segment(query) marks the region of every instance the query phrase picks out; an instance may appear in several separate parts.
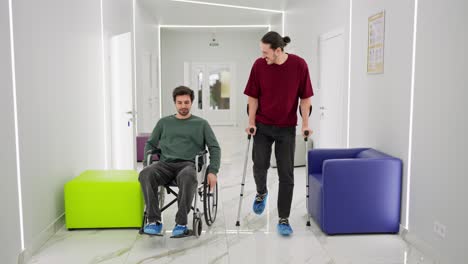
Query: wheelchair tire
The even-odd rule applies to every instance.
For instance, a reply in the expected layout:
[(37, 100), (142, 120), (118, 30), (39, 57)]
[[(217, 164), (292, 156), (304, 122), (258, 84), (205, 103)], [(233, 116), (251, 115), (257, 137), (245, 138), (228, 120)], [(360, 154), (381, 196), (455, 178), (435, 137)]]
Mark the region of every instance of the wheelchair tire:
[(206, 174), (205, 179), (205, 180), (203, 184), (203, 199), (204, 215), (205, 221), (208, 226), (211, 226), (214, 222), (216, 218), (217, 213), (218, 195), (218, 184), (214, 187), (212, 192), (210, 192), (210, 188), (208, 184), (207, 183), (207, 176)]
[(161, 210), (164, 206), (165, 200), (165, 187), (163, 186), (159, 186), (158, 191), (158, 195), (157, 193), (158, 197), (159, 207)]
[(202, 232), (202, 225), (203, 227), (202, 220), (200, 218), (196, 218), (194, 221), (193, 227), (194, 231), (194, 234), (197, 238), (200, 237), (200, 236)]

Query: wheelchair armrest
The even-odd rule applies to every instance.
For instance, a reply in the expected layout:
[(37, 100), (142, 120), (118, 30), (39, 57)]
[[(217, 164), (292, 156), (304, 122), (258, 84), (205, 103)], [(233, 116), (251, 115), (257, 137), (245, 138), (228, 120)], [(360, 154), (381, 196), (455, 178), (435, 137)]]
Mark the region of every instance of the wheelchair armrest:
[(161, 150), (158, 148), (154, 149), (151, 149), (146, 152), (146, 164), (144, 164), (144, 166), (148, 166), (152, 163), (153, 159), (153, 155), (156, 154), (159, 156), (161, 155)]
[(146, 152), (146, 155), (161, 154), (161, 149), (157, 148), (155, 149), (151, 149)]
[(207, 161), (207, 155), (208, 151), (206, 149), (202, 151), (201, 151), (197, 154), (195, 158), (195, 162), (196, 162), (198, 167), (198, 171), (200, 171), (203, 166), (206, 165)]

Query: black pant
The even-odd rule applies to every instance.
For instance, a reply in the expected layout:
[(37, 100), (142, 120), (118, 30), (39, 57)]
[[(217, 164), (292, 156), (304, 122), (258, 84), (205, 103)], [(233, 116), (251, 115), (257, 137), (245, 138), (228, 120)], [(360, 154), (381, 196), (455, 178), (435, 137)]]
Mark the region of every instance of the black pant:
[(277, 206), (280, 218), (288, 218), (290, 214), (294, 185), (294, 163), (295, 141), (296, 127), (280, 127), (265, 125), (257, 122), (257, 131), (254, 137), (253, 150), (252, 154), (253, 162), (253, 171), (257, 189), (257, 193), (262, 194), (267, 192), (267, 172), (269, 168), (273, 142), (275, 142), (275, 154), (277, 163), (277, 167), (279, 179), (279, 186)]
[(160, 161), (144, 168), (139, 175), (139, 179), (142, 189), (146, 205), (146, 209), (148, 218), (148, 222), (161, 221), (161, 213), (157, 194), (158, 192), (158, 187), (168, 184), (175, 180), (179, 188), (178, 197), (178, 211), (175, 218), (176, 223), (180, 225), (187, 225), (187, 216), (191, 209), (191, 205), (195, 195), (198, 182), (195, 164), (189, 161), (170, 163)]

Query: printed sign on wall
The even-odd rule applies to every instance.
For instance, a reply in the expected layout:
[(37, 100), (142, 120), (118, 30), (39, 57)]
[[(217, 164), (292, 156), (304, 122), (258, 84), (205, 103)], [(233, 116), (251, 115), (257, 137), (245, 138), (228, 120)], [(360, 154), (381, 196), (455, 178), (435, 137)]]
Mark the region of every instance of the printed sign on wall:
[(383, 11), (368, 18), (368, 45), (367, 68), (367, 73), (383, 73), (384, 69), (384, 47), (385, 25), (385, 12)]

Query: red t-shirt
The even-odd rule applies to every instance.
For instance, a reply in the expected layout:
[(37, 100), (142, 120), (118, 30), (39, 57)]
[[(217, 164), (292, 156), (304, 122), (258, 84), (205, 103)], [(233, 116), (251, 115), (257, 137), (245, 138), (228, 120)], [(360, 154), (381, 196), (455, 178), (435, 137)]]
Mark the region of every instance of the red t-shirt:
[(282, 65), (274, 64), (268, 65), (265, 59), (261, 58), (257, 59), (253, 66), (245, 89), (244, 94), (258, 99), (258, 109), (256, 115), (256, 122), (268, 125), (273, 125), (283, 127), (297, 126), (297, 111), (299, 98), (304, 99), (313, 96), (313, 91), (310, 79), (308, 68), (305, 60), (294, 54), (289, 54), (287, 59)]

